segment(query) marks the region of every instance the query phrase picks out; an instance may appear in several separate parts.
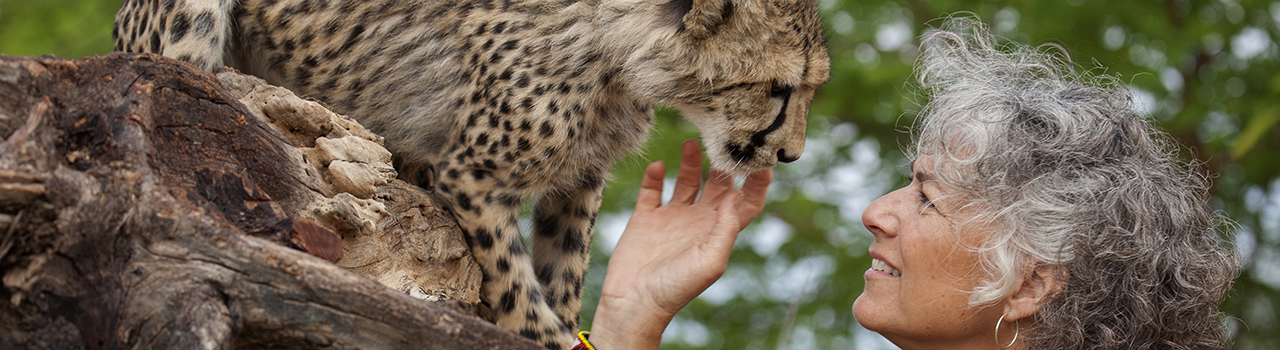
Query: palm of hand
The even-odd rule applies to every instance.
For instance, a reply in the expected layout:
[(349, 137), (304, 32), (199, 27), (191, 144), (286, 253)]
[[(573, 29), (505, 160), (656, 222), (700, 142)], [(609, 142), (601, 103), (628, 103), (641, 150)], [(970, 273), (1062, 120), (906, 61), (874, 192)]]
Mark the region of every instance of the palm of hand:
[(701, 159), (696, 143), (686, 142), (682, 155), (681, 166), (671, 201), (666, 205), (661, 205), (662, 179), (665, 169), (661, 163), (651, 164), (646, 170), (636, 208), (610, 262), (605, 283), (630, 287), (615, 291), (621, 295), (601, 295), (637, 302), (672, 316), (722, 275), (726, 267), (728, 256), (738, 232), (754, 219), (762, 210), (766, 190), (772, 175), (767, 170), (749, 175), (742, 191), (734, 190), (731, 177), (713, 170), (702, 194), (698, 198), (701, 176)]

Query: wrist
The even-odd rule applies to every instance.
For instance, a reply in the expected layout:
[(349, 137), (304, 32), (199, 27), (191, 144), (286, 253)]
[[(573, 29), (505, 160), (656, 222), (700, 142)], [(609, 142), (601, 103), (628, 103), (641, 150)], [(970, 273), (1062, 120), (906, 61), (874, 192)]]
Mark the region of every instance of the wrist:
[(591, 343), (599, 349), (606, 350), (631, 349), (657, 349), (663, 332), (674, 316), (674, 314), (632, 299), (602, 295), (591, 325)]

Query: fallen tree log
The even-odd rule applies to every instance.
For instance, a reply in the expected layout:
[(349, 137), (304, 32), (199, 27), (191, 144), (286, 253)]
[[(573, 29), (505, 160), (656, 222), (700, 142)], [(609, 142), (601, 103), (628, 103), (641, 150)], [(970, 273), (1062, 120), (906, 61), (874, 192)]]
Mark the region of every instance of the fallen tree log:
[(228, 70), (214, 75), (157, 55), (115, 54), (74, 60), (0, 56), (0, 214), (0, 343), (16, 349), (150, 349), (315, 348), (538, 349), (537, 345), (474, 316), (478, 304), (479, 271), (450, 215), (426, 192), (396, 179), (381, 139), (353, 121), (260, 80)]

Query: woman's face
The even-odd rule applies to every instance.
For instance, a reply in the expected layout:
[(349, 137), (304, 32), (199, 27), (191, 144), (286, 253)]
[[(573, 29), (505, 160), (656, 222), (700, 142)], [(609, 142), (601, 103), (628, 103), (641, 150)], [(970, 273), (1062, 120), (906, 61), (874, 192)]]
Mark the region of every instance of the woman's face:
[(866, 288), (853, 304), (853, 312), (859, 323), (869, 330), (876, 331), (903, 348), (949, 348), (994, 343), (994, 326), (1004, 310), (998, 305), (972, 309), (968, 305), (969, 292), (975, 287), (982, 276), (977, 253), (972, 250), (987, 237), (986, 231), (964, 223), (969, 209), (962, 210), (963, 199), (947, 188), (931, 173), (932, 157), (923, 155), (914, 164), (911, 184), (876, 199), (863, 213), (862, 221), (876, 239), (869, 250), (873, 259), (872, 268), (865, 272)]

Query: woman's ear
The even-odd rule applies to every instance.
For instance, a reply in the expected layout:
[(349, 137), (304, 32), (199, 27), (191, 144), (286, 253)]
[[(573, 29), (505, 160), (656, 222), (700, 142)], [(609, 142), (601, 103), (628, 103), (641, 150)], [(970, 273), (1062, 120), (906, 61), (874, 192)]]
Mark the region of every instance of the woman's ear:
[[(733, 10), (733, 5), (730, 0), (691, 0), (689, 7), (689, 11), (683, 16), (683, 29), (693, 37), (700, 39), (705, 38), (710, 36), (716, 26), (720, 25), (729, 15)], [(681, 2), (690, 1), (686, 0)]]
[(1040, 303), (1057, 292), (1064, 286), (1060, 272), (1060, 268), (1039, 264), (1025, 277), (1022, 282), (1006, 299), (1005, 308), (1005, 321), (1016, 321), (1034, 315), (1038, 310)]

